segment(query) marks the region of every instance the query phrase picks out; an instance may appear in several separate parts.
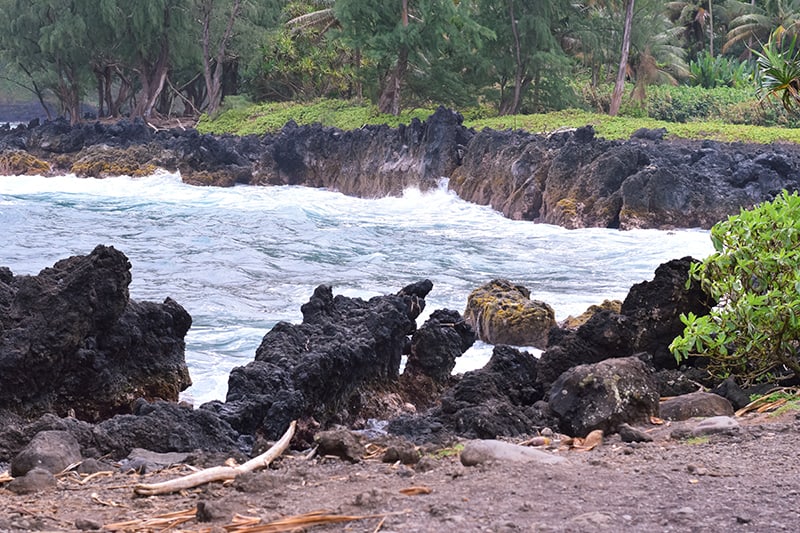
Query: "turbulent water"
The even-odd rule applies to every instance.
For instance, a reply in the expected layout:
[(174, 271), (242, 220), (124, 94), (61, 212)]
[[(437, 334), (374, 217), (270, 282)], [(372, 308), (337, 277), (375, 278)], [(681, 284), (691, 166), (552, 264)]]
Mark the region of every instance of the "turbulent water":
[[(707, 231), (621, 231), (600, 229), (567, 230), (557, 227), (507, 219), (491, 209), (465, 202), (443, 187), (428, 193), (408, 189), (402, 197), (369, 200), (347, 197), (336, 192), (298, 187), (267, 187), (201, 188), (184, 185), (175, 174), (160, 174), (145, 178), (80, 179), (73, 177), (0, 177), (0, 266), (8, 266), (16, 275), (36, 273), (60, 259), (89, 252), (98, 244), (112, 245), (127, 254), (132, 264), (131, 298), (161, 302), (168, 295), (184, 306), (194, 319), (186, 340), (186, 356), (194, 384), (185, 395), (196, 403), (225, 398), (228, 370), (251, 361), (263, 335), (278, 321), (300, 322), (300, 309), (318, 284), (332, 284), (334, 293), (363, 298), (395, 292), (412, 282), (429, 277), (434, 284), (423, 319), (434, 309), (447, 308), (463, 311), (469, 291), (494, 278), (503, 277), (530, 288), (533, 298), (550, 302), (560, 320), (606, 298), (623, 298), (632, 284), (651, 279), (655, 268), (664, 261), (688, 255), (703, 257), (712, 251)], [(458, 361), (457, 372), (484, 365), (492, 348), (480, 343)]]

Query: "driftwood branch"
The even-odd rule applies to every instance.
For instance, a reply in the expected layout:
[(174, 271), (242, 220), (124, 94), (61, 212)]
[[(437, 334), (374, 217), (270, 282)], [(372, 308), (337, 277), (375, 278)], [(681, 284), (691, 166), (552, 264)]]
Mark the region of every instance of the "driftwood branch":
[(282, 454), (287, 449), (295, 431), (296, 421), (293, 421), (283, 436), (268, 450), (262, 454), (238, 466), (221, 466), (205, 469), (176, 479), (153, 484), (139, 484), (134, 487), (134, 493), (141, 495), (148, 496), (171, 493), (196, 487), (212, 482), (234, 480), (238, 475), (267, 467), (271, 462)]

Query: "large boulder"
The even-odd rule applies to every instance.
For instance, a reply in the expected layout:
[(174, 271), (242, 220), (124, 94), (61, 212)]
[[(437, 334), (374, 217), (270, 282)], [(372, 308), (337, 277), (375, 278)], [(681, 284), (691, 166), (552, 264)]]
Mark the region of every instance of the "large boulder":
[(554, 310), (546, 303), (536, 300), (531, 300), (529, 290), (522, 286), (513, 284), (506, 279), (495, 279), (473, 291), (469, 296), (464, 316), (466, 321), (474, 328), (479, 339), (491, 344), (501, 344), (538, 347), (542, 349), (546, 347), (550, 329), (556, 325)]
[(114, 248), (100, 245), (88, 255), (71, 257), (43, 270), (36, 276), (14, 276), (7, 268), (0, 271), (0, 409), (31, 416), (50, 411), (65, 414), (71, 412), (82, 419), (97, 420), (130, 411), (131, 402), (137, 398), (177, 400), (179, 393), (191, 384), (184, 356), (184, 337), (191, 324), (191, 317), (179, 304), (168, 298), (161, 304), (129, 300), (128, 286), (131, 281), (130, 264), (126, 256)]
[(584, 436), (594, 430), (599, 429), (607, 433), (615, 432), (623, 423), (634, 424), (646, 422), (650, 417), (659, 415), (659, 396), (656, 384), (645, 364), (636, 357), (628, 357), (605, 360), (591, 365), (581, 365), (568, 370), (556, 380), (549, 392), (549, 407), (559, 420), (559, 426), (562, 431), (573, 436)]
[(348, 411), (349, 400), (362, 389), (397, 382), (402, 356), (410, 336), (416, 329), (415, 320), (424, 308), (424, 296), (432, 289), (432, 282), (427, 281), (407, 286), (397, 294), (374, 297), (367, 301), (333, 294), (331, 287), (322, 285), (317, 288), (309, 301), (302, 306), (303, 322), (297, 325), (281, 322), (265, 335), (256, 352), (255, 361), (231, 371), (226, 403), (212, 402), (202, 407), (216, 412), (239, 432), (250, 434), (258, 432), (270, 438), (278, 438), (292, 420), (300, 418), (313, 420), (324, 427), (335, 422), (344, 423), (359, 415)]
[(698, 316), (705, 315), (716, 304), (700, 286), (696, 281), (687, 286), (689, 268), (694, 261), (690, 256), (666, 262), (656, 268), (652, 281), (646, 281), (633, 285), (622, 304), (620, 312), (631, 320), (634, 325), (634, 337), (630, 353), (647, 352), (653, 356), (653, 363), (656, 368), (676, 368), (678, 364), (668, 348), (672, 340), (683, 333), (684, 327), (679, 315), (692, 313)]

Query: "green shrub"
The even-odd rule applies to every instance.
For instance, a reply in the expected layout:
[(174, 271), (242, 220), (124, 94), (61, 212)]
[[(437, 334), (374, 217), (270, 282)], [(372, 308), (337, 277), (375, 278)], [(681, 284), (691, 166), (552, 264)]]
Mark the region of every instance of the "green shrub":
[(720, 379), (734, 374), (745, 383), (773, 381), (787, 372), (800, 376), (798, 349), (800, 345), (800, 195), (784, 192), (772, 202), (766, 202), (717, 224), (710, 231), (716, 253), (691, 267), (689, 283), (699, 281), (704, 289), (721, 303), (704, 316), (684, 315), (680, 318), (686, 326), (683, 335), (671, 342), (670, 349), (679, 363), (691, 356), (706, 356), (709, 361), (709, 371)]
[(689, 65), (690, 76), (689, 81), (690, 85), (711, 89), (718, 87), (744, 87), (751, 83), (751, 79), (753, 68), (749, 62), (741, 62), (736, 59), (723, 56), (713, 56), (703, 50)]

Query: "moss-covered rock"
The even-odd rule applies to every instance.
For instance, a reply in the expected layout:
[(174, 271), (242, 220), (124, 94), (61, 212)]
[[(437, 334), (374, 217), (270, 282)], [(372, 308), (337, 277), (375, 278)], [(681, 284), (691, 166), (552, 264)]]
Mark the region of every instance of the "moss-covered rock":
[(51, 170), (50, 164), (24, 151), (18, 150), (9, 150), (0, 153), (0, 174), (7, 175), (41, 175), (48, 174)]
[(155, 162), (160, 151), (157, 147), (149, 145), (134, 145), (127, 148), (110, 147), (105, 145), (95, 145), (82, 150), (76, 157), (71, 166), (70, 171), (80, 177), (88, 177), (101, 178), (113, 176), (123, 176), (140, 177), (152, 174), (157, 170), (158, 166)]
[(479, 339), (492, 344), (505, 344), (521, 346), (532, 346), (543, 349), (547, 346), (549, 330), (556, 325), (554, 310), (544, 302), (530, 299), (530, 292), (526, 288), (503, 279), (495, 279), (473, 291), (469, 296), (464, 318), (475, 330)]
[(618, 300), (610, 300), (606, 299), (601, 304), (589, 306), (586, 311), (576, 317), (569, 315), (560, 325), (561, 327), (569, 329), (576, 329), (587, 322), (594, 315), (602, 311), (611, 311), (615, 313), (620, 313), (622, 301)]

